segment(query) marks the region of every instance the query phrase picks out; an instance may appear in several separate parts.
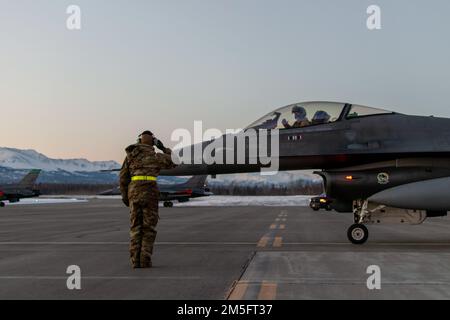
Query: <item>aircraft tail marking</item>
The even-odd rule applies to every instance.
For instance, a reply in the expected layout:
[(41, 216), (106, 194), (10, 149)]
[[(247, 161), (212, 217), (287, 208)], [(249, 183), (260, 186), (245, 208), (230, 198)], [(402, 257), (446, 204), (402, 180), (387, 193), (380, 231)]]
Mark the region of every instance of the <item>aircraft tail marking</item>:
[(34, 186), (39, 175), (41, 171), (42, 170), (37, 169), (33, 169), (19, 182), (19, 186), (22, 188), (30, 189)]
[(194, 176), (192, 177), (187, 181), (183, 184), (183, 187), (190, 188), (202, 188), (206, 185), (205, 184), (207, 177), (207, 175), (201, 175), (197, 176)]

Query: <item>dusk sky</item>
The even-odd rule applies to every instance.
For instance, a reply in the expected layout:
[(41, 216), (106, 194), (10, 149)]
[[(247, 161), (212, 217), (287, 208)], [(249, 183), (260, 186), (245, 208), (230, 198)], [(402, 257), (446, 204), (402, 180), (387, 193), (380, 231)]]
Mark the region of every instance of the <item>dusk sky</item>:
[[(403, 0), (281, 1), (249, 0), (124, 1), (114, 0), (0, 0), (0, 104), (2, 119), (0, 126), (0, 147), (32, 148), (50, 157), (65, 158), (86, 158), (90, 160), (123, 160), (125, 146), (134, 142), (138, 133), (149, 128), (169, 146), (175, 145), (170, 140), (171, 131), (178, 128), (193, 129), (193, 120), (203, 120), (205, 127), (222, 129), (243, 127), (275, 108), (301, 101), (318, 100), (343, 101), (384, 108), (403, 113), (450, 117), (449, 95), (450, 91), (450, 0), (419, 1)], [(367, 6), (375, 4), (381, 8), (382, 30), (369, 31), (366, 26)], [(81, 8), (81, 30), (69, 31), (66, 27), (66, 8), (73, 3)]]

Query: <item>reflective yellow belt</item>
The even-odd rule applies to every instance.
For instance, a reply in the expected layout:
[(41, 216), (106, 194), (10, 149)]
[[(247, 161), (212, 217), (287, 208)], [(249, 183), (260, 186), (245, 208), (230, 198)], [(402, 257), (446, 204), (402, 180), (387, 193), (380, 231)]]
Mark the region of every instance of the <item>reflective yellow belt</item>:
[(157, 177), (153, 176), (134, 176), (130, 179), (133, 181), (157, 181)]

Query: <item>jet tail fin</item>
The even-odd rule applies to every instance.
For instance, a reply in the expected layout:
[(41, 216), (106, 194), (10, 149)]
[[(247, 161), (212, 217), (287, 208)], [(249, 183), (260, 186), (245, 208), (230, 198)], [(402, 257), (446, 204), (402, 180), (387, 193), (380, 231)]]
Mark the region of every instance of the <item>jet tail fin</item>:
[(183, 187), (190, 188), (202, 188), (206, 185), (205, 184), (207, 177), (207, 175), (201, 175), (197, 176), (194, 176), (192, 177), (187, 181), (183, 184)]
[(21, 188), (32, 189), (41, 171), (42, 170), (36, 169), (32, 169), (19, 183), (19, 185)]

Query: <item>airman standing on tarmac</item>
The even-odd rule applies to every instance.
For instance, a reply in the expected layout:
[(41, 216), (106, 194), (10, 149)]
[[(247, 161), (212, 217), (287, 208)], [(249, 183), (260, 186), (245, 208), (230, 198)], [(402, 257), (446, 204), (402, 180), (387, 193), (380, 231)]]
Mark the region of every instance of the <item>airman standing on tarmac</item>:
[[(140, 135), (137, 143), (129, 146), (125, 149), (127, 154), (120, 172), (120, 185), (122, 200), (126, 206), (130, 208), (130, 258), (133, 268), (148, 268), (152, 267), (152, 262), (151, 257), (157, 232), (155, 229), (159, 219), (158, 210), (159, 192), (157, 184), (157, 180), (160, 170), (173, 168), (175, 165), (171, 158), (171, 149), (165, 148), (161, 141), (157, 140), (150, 131), (145, 131)], [(154, 146), (155, 146), (164, 153), (156, 153)]]

